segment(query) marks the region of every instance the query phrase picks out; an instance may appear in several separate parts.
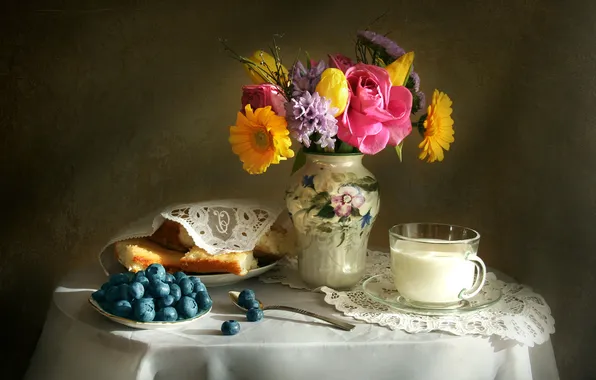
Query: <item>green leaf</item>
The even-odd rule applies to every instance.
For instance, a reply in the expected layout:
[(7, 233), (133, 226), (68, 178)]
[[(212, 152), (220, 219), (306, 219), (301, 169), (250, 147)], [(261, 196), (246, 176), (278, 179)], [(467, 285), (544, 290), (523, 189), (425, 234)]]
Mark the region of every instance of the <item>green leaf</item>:
[(332, 207), (330, 203), (327, 203), (326, 205), (321, 208), (317, 214), (317, 216), (324, 218), (332, 218), (335, 216), (335, 212), (333, 207)]
[(332, 232), (332, 228), (326, 224), (319, 224), (321, 225), (317, 225), (316, 229), (321, 232), (326, 233), (330, 233)]
[(336, 246), (338, 247), (342, 245), (345, 240), (346, 236), (345, 232), (342, 232), (340, 241), (338, 245)]
[(322, 207), (330, 201), (330, 197), (329, 193), (324, 191), (324, 192), (319, 193), (313, 197), (312, 201), (313, 205), (313, 207)]
[(299, 150), (295, 158), (291, 174), (293, 174), (300, 169), (304, 165), (306, 161), (306, 157), (302, 149), (300, 150)]
[(361, 215), (358, 209), (354, 207), (352, 207), (351, 211), (351, 215), (355, 217), (360, 217)]
[(348, 216), (342, 216), (341, 218), (340, 216), (339, 223), (349, 223), (350, 220)]
[(368, 176), (361, 178), (347, 185), (351, 185), (359, 187), (363, 190), (370, 192), (378, 191), (379, 186), (377, 180), (371, 176)]
[(397, 154), (400, 161), (400, 162), (404, 162), (402, 160), (402, 152), (404, 140), (402, 140), (395, 148)]
[(337, 149), (336, 153), (353, 153), (354, 151), (354, 147), (342, 141), (338, 148)]

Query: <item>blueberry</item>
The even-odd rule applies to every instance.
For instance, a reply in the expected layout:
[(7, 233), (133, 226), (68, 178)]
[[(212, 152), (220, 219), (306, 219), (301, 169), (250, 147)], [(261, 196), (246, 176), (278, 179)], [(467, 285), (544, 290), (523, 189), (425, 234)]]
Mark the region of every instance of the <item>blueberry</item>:
[(175, 284), (171, 284), (170, 287), (170, 295), (174, 296), (175, 302), (179, 301), (182, 295), (179, 285)]
[(160, 264), (156, 263), (149, 265), (146, 270), (146, 274), (148, 278), (152, 278), (164, 281), (166, 277), (166, 272), (164, 267)]
[(129, 278), (127, 274), (125, 273), (118, 273), (110, 276), (109, 282), (111, 286), (116, 286), (121, 284), (125, 284), (129, 282)]
[(196, 297), (197, 293), (195, 292), (193, 292), (188, 295), (188, 296), (194, 299), (196, 299)]
[(175, 277), (172, 274), (168, 273), (167, 272), (164, 282), (170, 284), (175, 283), (176, 281)]
[(195, 283), (194, 284), (194, 292), (198, 293), (201, 292), (207, 292), (207, 290), (205, 286), (202, 282), (197, 282)]
[(139, 282), (132, 282), (129, 286), (129, 296), (133, 299), (139, 299), (143, 298), (145, 291), (145, 289), (143, 285)]
[(144, 275), (140, 276), (137, 276), (134, 281), (137, 282), (141, 283), (144, 287), (148, 287), (150, 283), (149, 279), (145, 276)]
[(158, 310), (155, 312), (155, 316), (153, 320), (154, 321), (165, 321), (165, 317), (163, 311), (164, 310)]
[(134, 275), (133, 279), (134, 281), (138, 281), (137, 278), (142, 276), (145, 277), (146, 277), (146, 272), (144, 270), (141, 270), (137, 271)]
[(238, 300), (238, 304), (243, 307), (247, 309), (249, 309), (250, 308), (246, 306), (249, 306), (248, 301), (256, 300), (255, 299), (255, 292), (249, 289), (243, 289), (239, 295)]
[(102, 301), (104, 302), (99, 303), (100, 308), (109, 313), (112, 313), (112, 304), (106, 301)]
[(248, 310), (253, 309), (259, 309), (260, 307), (260, 303), (256, 300), (247, 300), (246, 302), (245, 300), (245, 305), (240, 305), (242, 306), (246, 309)]
[(126, 318), (130, 317), (132, 311), (132, 307), (129, 301), (125, 300), (121, 300), (114, 303), (112, 309), (115, 315)]
[(93, 299), (99, 303), (105, 301), (106, 296), (106, 292), (102, 289), (99, 289), (92, 294)]
[(175, 308), (173, 307), (167, 307), (160, 311), (163, 313), (163, 320), (169, 322), (175, 322), (178, 318), (178, 314)]
[(237, 321), (233, 320), (229, 320), (224, 322), (221, 326), (221, 330), (224, 336), (225, 335), (233, 335), (237, 334), (240, 330), (240, 325)]
[(194, 288), (194, 285), (190, 279), (191, 278), (185, 277), (180, 280), (178, 284), (180, 287), (182, 294), (186, 296), (191, 294)]
[(183, 278), (184, 278), (188, 276), (183, 272), (179, 271), (174, 274), (174, 275), (176, 282), (178, 282)]
[(106, 293), (107, 291), (111, 286), (112, 285), (108, 282), (105, 282), (103, 285), (102, 283), (101, 290), (104, 290)]
[(158, 309), (163, 309), (174, 305), (176, 301), (172, 295), (168, 295), (164, 297), (159, 299), (158, 299), (156, 304)]
[(119, 300), (129, 300), (130, 296), (129, 291), (130, 287), (129, 284), (122, 284), (118, 286), (119, 294)]
[(250, 309), (249, 309), (246, 315), (247, 320), (251, 322), (257, 322), (263, 319), (263, 311), (259, 308), (252, 308)]
[(183, 296), (180, 300), (176, 305), (177, 312), (185, 318), (192, 318), (198, 314), (198, 306), (195, 300), (187, 296)]
[(118, 286), (116, 286), (109, 288), (109, 290), (107, 292), (105, 297), (108, 302), (112, 303), (117, 301), (120, 300), (120, 291)]
[(150, 283), (149, 287), (150, 291), (154, 298), (159, 298), (167, 296), (170, 292), (170, 288), (169, 285), (159, 280), (155, 280)]
[(154, 320), (156, 312), (155, 311), (155, 307), (153, 299), (149, 298), (143, 298), (133, 303), (133, 313), (135, 320), (143, 322), (149, 322)]
[(195, 296), (195, 300), (197, 303), (199, 310), (207, 310), (211, 307), (213, 303), (208, 293), (206, 292), (200, 292)]

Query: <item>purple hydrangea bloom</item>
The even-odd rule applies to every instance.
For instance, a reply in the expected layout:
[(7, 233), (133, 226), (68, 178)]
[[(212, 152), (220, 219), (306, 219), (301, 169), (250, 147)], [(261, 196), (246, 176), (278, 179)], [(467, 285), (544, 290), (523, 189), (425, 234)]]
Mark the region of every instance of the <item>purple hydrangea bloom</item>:
[(367, 41), (384, 49), (386, 53), (396, 59), (400, 57), (405, 54), (405, 50), (403, 49), (390, 39), (384, 36), (371, 31), (358, 31), (357, 36)]
[(326, 61), (320, 60), (317, 64), (313, 64), (308, 71), (299, 60), (294, 66), (292, 72), (293, 96), (298, 97), (302, 96), (307, 91), (311, 93), (315, 93), (315, 89), (320, 80), (322, 72), (327, 68)]
[(294, 138), (308, 148), (311, 143), (311, 135), (316, 132), (321, 136), (315, 143), (323, 148), (332, 147), (335, 143), (335, 137), (338, 131), (337, 121), (333, 115), (338, 109), (330, 107), (330, 100), (320, 96), (317, 92), (312, 93), (305, 91), (301, 96), (292, 98), (286, 105), (286, 118), (288, 122), (288, 128)]

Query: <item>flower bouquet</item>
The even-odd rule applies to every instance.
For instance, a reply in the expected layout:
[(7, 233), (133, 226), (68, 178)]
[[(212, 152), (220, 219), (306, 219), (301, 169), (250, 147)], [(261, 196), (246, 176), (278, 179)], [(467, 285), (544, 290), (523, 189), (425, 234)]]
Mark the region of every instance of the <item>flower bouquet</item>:
[[(274, 37), (270, 53), (260, 50), (249, 57), (241, 56), (224, 44), (233, 57), (242, 63), (253, 84), (243, 86), (242, 109), (238, 112), (236, 124), (230, 128), (230, 141), (233, 152), (239, 156), (245, 170), (252, 174), (264, 173), (270, 165), (293, 157), (292, 137), (302, 146), (294, 162), (293, 174), (285, 195), (286, 205), (295, 230), (298, 244), (298, 267), (302, 280), (311, 287), (328, 286), (337, 289), (349, 288), (357, 284), (364, 273), (368, 240), (372, 226), (380, 210), (379, 187), (375, 176), (362, 165), (362, 156), (377, 154), (388, 146), (395, 147), (400, 159), (404, 140), (415, 127), (422, 136), (420, 158), (429, 162), (442, 161), (454, 138), (451, 99), (445, 94), (435, 89), (429, 106), (420, 87), (420, 77), (414, 70), (414, 52), (406, 52), (388, 37), (366, 30), (357, 33), (355, 45), (355, 61), (341, 54), (329, 54), (326, 59), (312, 60), (307, 53), (305, 63), (298, 59), (288, 69), (284, 66), (279, 48)], [(416, 113), (421, 113), (417, 121), (411, 121)]]
[[(236, 124), (230, 128), (230, 141), (233, 152), (239, 156), (245, 170), (251, 174), (263, 174), (270, 165), (294, 157), (290, 135), (302, 145), (302, 152), (346, 153), (377, 154), (388, 146), (394, 146), (401, 160), (402, 143), (415, 127), (422, 137), (419, 158), (429, 162), (442, 161), (454, 138), (451, 99), (443, 92), (435, 90), (427, 108), (425, 95), (420, 88), (420, 77), (414, 70), (414, 51), (407, 52), (386, 36), (367, 30), (357, 32), (355, 43), (355, 61), (341, 54), (329, 54), (327, 59), (313, 60), (306, 54), (305, 63), (298, 59), (287, 69), (282, 60), (281, 51), (274, 36), (270, 54), (260, 49), (249, 57), (239, 55), (222, 41), (226, 50), (243, 65), (253, 84), (243, 86), (242, 108), (238, 114)], [(416, 113), (421, 113), (417, 121), (410, 120)], [(298, 159), (296, 164), (301, 165), (303, 161)]]

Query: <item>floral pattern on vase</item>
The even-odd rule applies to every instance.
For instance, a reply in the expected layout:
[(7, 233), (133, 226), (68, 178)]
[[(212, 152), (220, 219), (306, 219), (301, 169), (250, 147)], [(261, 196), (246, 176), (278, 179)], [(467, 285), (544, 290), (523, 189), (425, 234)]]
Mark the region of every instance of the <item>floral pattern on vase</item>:
[(331, 155), (306, 153), (306, 164), (294, 174), (286, 192), (286, 204), (296, 232), (298, 243), (298, 268), (303, 281), (312, 287), (327, 286), (336, 289), (347, 289), (357, 284), (364, 273), (368, 240), (372, 226), (378, 214), (380, 204), (378, 183), (374, 175), (361, 164), (363, 156), (359, 154)]

